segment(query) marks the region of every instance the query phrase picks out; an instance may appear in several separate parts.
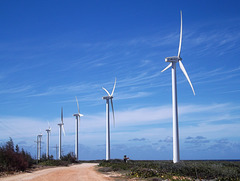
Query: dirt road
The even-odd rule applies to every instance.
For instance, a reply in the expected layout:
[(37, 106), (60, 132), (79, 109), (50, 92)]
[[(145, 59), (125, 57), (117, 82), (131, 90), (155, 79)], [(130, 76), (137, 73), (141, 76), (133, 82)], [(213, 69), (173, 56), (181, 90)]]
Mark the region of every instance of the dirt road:
[(98, 164), (92, 163), (83, 163), (83, 164), (71, 166), (69, 167), (59, 167), (46, 169), (44, 170), (36, 171), (32, 173), (26, 173), (7, 177), (3, 178), (0, 178), (0, 181), (51, 181), (103, 181), (114, 180), (114, 179), (102, 174), (97, 172), (94, 167)]

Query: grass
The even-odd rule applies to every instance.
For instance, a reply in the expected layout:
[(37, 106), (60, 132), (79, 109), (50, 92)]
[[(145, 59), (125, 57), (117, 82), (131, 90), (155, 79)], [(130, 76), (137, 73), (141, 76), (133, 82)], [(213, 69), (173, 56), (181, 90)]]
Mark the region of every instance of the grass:
[(224, 181), (224, 180), (228, 181), (232, 180), (236, 181), (240, 180), (240, 161), (181, 161), (180, 163), (174, 164), (170, 161), (132, 161), (132, 160), (125, 164), (122, 160), (111, 160), (109, 161), (103, 161), (98, 165), (103, 168), (100, 168), (100, 171), (125, 171), (129, 177), (146, 178), (151, 178), (154, 180), (163, 180), (167, 179), (172, 180), (193, 180), (197, 179), (201, 180), (203, 179), (208, 180), (212, 179)]

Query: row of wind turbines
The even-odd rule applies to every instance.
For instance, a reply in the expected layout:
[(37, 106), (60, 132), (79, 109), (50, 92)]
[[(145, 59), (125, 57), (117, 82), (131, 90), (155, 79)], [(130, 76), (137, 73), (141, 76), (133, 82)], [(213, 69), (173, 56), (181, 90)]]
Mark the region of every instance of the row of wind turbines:
[[(194, 95), (195, 95), (195, 92), (193, 86), (187, 73), (182, 62), (182, 59), (180, 55), (181, 54), (182, 38), (182, 11), (180, 11), (181, 20), (180, 31), (180, 38), (179, 43), (178, 54), (177, 56), (167, 57), (165, 58), (165, 62), (169, 62), (169, 65), (164, 69), (160, 72), (163, 72), (171, 67), (172, 69), (172, 103), (173, 125), (173, 162), (176, 163), (180, 161), (179, 144), (179, 138), (178, 119), (178, 115), (177, 92), (177, 85), (176, 68), (176, 64), (179, 63), (180, 68), (188, 81), (190, 85)], [(106, 160), (110, 160), (110, 112), (109, 114), (110, 109), (109, 104), (111, 104), (112, 111), (113, 115), (113, 123), (115, 127), (115, 120), (113, 104), (113, 96), (116, 86), (116, 78), (115, 81), (111, 94), (103, 87), (102, 86), (103, 90), (108, 94), (102, 98), (106, 100)], [(77, 98), (76, 99), (78, 109), (78, 113), (72, 115), (76, 117), (76, 128), (75, 133), (76, 131), (75, 140), (75, 156), (78, 161), (78, 123), (83, 115), (81, 114), (80, 113), (79, 106)], [(62, 132), (62, 130), (65, 135), (64, 127), (62, 126), (64, 125), (63, 120), (63, 108), (61, 111), (61, 123), (57, 124), (59, 125), (59, 160), (61, 157), (61, 151), (62, 139), (61, 141)], [(47, 142), (47, 159), (49, 156), (49, 134), (51, 130), (50, 126), (48, 129), (46, 129), (48, 135)], [(41, 145), (41, 139), (42, 135), (38, 135), (37, 143), (39, 141)], [(42, 146), (38, 146), (38, 153), (42, 152), (39, 149)], [(40, 153), (38, 156), (39, 160), (40, 158)]]
[[(110, 127), (109, 108), (109, 99), (111, 102), (112, 111), (113, 115), (114, 125), (115, 127), (115, 121), (113, 103), (113, 99), (112, 101), (114, 91), (116, 86), (116, 78), (115, 81), (113, 89), (111, 94), (103, 87), (102, 86), (103, 90), (109, 95), (103, 97), (103, 99), (106, 99), (106, 160), (109, 160), (110, 158)], [(75, 157), (77, 160), (79, 159), (78, 154), (79, 147), (78, 146), (78, 137), (80, 118), (81, 116), (82, 118), (83, 114), (80, 114), (80, 112), (78, 100), (76, 96), (77, 107), (79, 112), (72, 115), (76, 117), (75, 128)], [(65, 136), (65, 133), (63, 119), (63, 108), (61, 108), (61, 123), (58, 124), (59, 128), (59, 143), (58, 150), (59, 148), (58, 155), (58, 159), (61, 159), (62, 147), (62, 131)], [(37, 159), (40, 160), (41, 158), (41, 144), (42, 134), (38, 134), (40, 135), (37, 135)], [(49, 151), (50, 143), (49, 145), (51, 128), (50, 126), (46, 129), (47, 135), (47, 141), (46, 154), (46, 158), (49, 158)]]
[[(78, 161), (78, 130), (80, 119), (83, 115), (84, 114), (80, 114), (80, 111), (77, 96), (76, 99), (78, 111), (78, 113), (72, 115), (76, 117), (75, 133), (75, 156)], [(63, 108), (61, 108), (61, 122), (58, 124), (59, 128), (59, 144), (58, 148), (57, 146), (55, 147), (59, 149), (58, 152), (58, 159), (61, 159), (62, 147), (62, 132), (65, 136), (65, 133), (63, 119)], [(47, 135), (47, 140), (46, 155), (47, 160), (49, 157), (50, 138), (50, 136), (51, 128), (48, 122), (48, 128), (46, 129)], [(41, 132), (38, 136), (37, 134), (37, 159), (40, 160), (41, 156), (41, 144), (42, 134)]]

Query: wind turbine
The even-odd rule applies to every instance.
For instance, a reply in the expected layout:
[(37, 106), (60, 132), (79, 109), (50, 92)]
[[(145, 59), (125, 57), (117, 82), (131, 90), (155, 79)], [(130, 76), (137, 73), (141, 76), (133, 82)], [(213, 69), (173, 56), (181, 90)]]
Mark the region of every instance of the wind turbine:
[(65, 135), (64, 127), (63, 124), (64, 126), (63, 119), (63, 108), (61, 108), (61, 123), (57, 124), (59, 125), (59, 161), (61, 158), (61, 152), (62, 138), (61, 140), (62, 134), (62, 130), (64, 135)]
[(188, 81), (192, 89), (194, 96), (195, 94), (195, 92), (189, 77), (184, 67), (182, 62), (182, 58), (180, 57), (182, 40), (182, 11), (180, 11), (181, 18), (180, 35), (179, 47), (178, 52), (178, 56), (168, 57), (165, 58), (165, 62), (170, 62), (170, 64), (164, 69), (160, 72), (163, 72), (169, 68), (172, 67), (172, 100), (173, 118), (173, 162), (176, 163), (180, 161), (179, 148), (179, 140), (178, 121), (178, 114), (177, 95), (177, 88), (176, 69), (176, 63), (180, 62), (179, 63), (180, 69), (181, 69)]
[(38, 162), (38, 158), (39, 152), (38, 154), (39, 150), (39, 139), (37, 134), (37, 141), (33, 141), (37, 143), (37, 160)]
[(116, 85), (116, 79), (115, 77), (115, 81), (111, 95), (103, 86), (102, 88), (108, 95), (109, 96), (104, 96), (103, 99), (106, 99), (106, 160), (109, 160), (110, 158), (110, 124), (109, 107), (109, 100), (111, 100), (111, 104), (113, 116), (113, 123), (115, 128), (115, 120), (113, 104), (112, 98), (113, 100), (113, 95)]
[[(37, 136), (38, 150), (38, 160), (42, 159), (41, 158), (41, 143), (42, 133), (41, 133)], [(41, 132), (41, 131), (40, 130), (40, 132)]]
[(49, 124), (49, 123), (48, 121), (48, 126), (49, 126), (47, 130), (46, 128), (47, 134), (47, 147), (46, 154), (46, 158), (49, 159), (49, 138), (50, 140), (49, 135), (51, 131), (51, 128)]
[(80, 125), (80, 117), (84, 115), (80, 114), (80, 111), (78, 101), (76, 96), (77, 107), (78, 108), (78, 112), (79, 113), (75, 114), (72, 115), (76, 117), (76, 121), (75, 130), (76, 128), (75, 132), (76, 130), (75, 141), (75, 156), (78, 161), (78, 121)]

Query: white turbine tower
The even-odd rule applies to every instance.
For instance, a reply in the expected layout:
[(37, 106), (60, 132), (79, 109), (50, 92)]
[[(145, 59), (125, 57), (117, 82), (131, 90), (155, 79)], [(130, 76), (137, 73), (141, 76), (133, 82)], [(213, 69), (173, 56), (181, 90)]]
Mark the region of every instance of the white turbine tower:
[(46, 154), (46, 158), (49, 159), (49, 145), (50, 137), (49, 137), (51, 130), (51, 128), (48, 121), (48, 126), (49, 126), (47, 130), (46, 128), (47, 134), (47, 141)]
[[(41, 143), (42, 133), (41, 133), (37, 136), (38, 150), (38, 160), (42, 159), (41, 158)], [(41, 132), (41, 131), (40, 130), (40, 132)]]
[(111, 104), (113, 116), (113, 123), (115, 127), (115, 119), (114, 112), (113, 103), (112, 98), (113, 100), (113, 95), (116, 85), (116, 78), (115, 81), (113, 89), (111, 94), (103, 87), (102, 86), (103, 90), (105, 90), (108, 95), (109, 96), (104, 96), (103, 99), (106, 99), (106, 160), (109, 160), (110, 158), (110, 124), (109, 107), (109, 100), (111, 100)]
[(182, 40), (182, 11), (180, 11), (181, 18), (180, 35), (179, 47), (178, 52), (178, 56), (168, 57), (165, 58), (165, 62), (170, 62), (170, 64), (164, 69), (160, 72), (163, 72), (169, 68), (172, 67), (172, 100), (173, 118), (173, 162), (176, 163), (180, 161), (179, 148), (179, 140), (178, 121), (178, 114), (177, 95), (177, 88), (176, 69), (176, 63), (180, 62), (179, 63), (180, 69), (181, 69), (188, 81), (192, 89), (194, 96), (195, 94), (194, 89), (187, 73), (184, 67), (182, 62), (182, 58), (180, 57)]
[(61, 123), (57, 124), (59, 125), (59, 158), (58, 158), (60, 161), (61, 157), (61, 152), (62, 138), (62, 130), (64, 135), (65, 135), (64, 127), (63, 124), (64, 126), (63, 119), (63, 108), (61, 108)]
[(38, 158), (39, 152), (38, 154), (39, 150), (39, 139), (37, 134), (37, 141), (33, 141), (37, 143), (37, 160), (38, 162)]
[[(75, 135), (76, 133), (75, 138), (75, 156), (78, 161), (78, 126), (80, 125), (80, 117), (84, 115), (80, 114), (80, 111), (78, 101), (76, 96), (77, 107), (78, 108), (78, 112), (79, 113), (75, 114), (72, 115), (76, 117), (75, 131), (76, 131)], [(78, 124), (79, 121), (79, 125)]]

